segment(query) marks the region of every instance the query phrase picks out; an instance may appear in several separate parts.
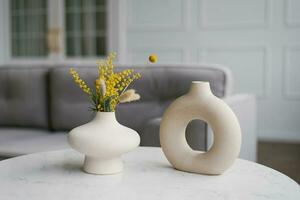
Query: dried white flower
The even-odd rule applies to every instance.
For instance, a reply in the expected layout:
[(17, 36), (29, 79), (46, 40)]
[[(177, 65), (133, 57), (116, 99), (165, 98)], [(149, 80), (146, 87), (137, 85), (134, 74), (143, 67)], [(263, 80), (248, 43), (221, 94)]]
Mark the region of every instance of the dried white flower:
[(132, 89), (130, 89), (124, 92), (124, 93), (120, 95), (119, 100), (120, 103), (124, 103), (138, 100), (140, 99), (140, 95), (134, 92), (136, 91)]
[(102, 79), (100, 79), (100, 93), (103, 97), (105, 95), (106, 91), (106, 85), (104, 80)]

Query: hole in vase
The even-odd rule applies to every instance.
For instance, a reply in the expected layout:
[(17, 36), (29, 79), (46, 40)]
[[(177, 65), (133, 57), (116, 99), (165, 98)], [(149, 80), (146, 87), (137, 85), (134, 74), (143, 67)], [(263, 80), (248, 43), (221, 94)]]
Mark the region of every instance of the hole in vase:
[(187, 126), (185, 131), (185, 135), (188, 145), (194, 150), (204, 151), (205, 152), (209, 150), (212, 145), (213, 141), (213, 133), (211, 128), (205, 121), (197, 119), (190, 121)]

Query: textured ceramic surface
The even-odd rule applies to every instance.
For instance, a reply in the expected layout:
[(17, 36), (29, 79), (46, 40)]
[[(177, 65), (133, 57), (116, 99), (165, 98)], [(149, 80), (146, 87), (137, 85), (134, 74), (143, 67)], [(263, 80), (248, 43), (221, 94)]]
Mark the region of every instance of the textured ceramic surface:
[(98, 112), (95, 117), (91, 122), (75, 128), (71, 130), (68, 136), (68, 140), (71, 147), (85, 155), (83, 170), (89, 173), (98, 174), (111, 174), (121, 172), (123, 169), (123, 163), (120, 157), (123, 154), (139, 146), (140, 138), (137, 132), (118, 123), (115, 117), (115, 112)]
[[(216, 175), (222, 173), (226, 170), (233, 164), (234, 160), (238, 157), (241, 145), (241, 132), (238, 120), (232, 110), (220, 99), (213, 95), (208, 82), (193, 81), (191, 85), (190, 91), (185, 95), (175, 100), (164, 113), (160, 128), (160, 143), (165, 154), (170, 163), (177, 169), (190, 172)], [(188, 123), (195, 119), (199, 119), (207, 122), (213, 130), (214, 140), (212, 147), (206, 152), (194, 151), (188, 144), (185, 137), (185, 131)]]
[(125, 199), (136, 200), (195, 200), (199, 199), (212, 200), (220, 199), (237, 200), (295, 200), (300, 199), (300, 188), (298, 184), (286, 176), (270, 168), (248, 161), (237, 159), (231, 168), (223, 174), (219, 176), (209, 176), (179, 171), (172, 168), (159, 148), (140, 147), (123, 156), (124, 164), (124, 172), (118, 174), (103, 176), (99, 177), (81, 172), (82, 159), (82, 155), (72, 150), (38, 153), (6, 160), (0, 162), (0, 189), (1, 199), (6, 200), (79, 200), (86, 199), (90, 200), (94, 199), (113, 200)]

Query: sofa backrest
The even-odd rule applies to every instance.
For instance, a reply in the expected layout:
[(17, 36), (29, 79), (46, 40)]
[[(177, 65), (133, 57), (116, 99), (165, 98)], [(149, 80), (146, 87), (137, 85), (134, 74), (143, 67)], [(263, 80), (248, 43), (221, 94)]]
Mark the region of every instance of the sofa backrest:
[(49, 128), (48, 117), (48, 98), (47, 85), (48, 67), (34, 67), (24, 66), (20, 67), (12, 66), (1, 66), (0, 69), (0, 126), (11, 126), (30, 127)]
[[(155, 65), (155, 66), (129, 67), (142, 74), (142, 78), (131, 85), (141, 96), (141, 100), (127, 104), (121, 104), (117, 107), (116, 114), (119, 122), (136, 130), (139, 131), (143, 128), (143, 124), (150, 119), (157, 117), (161, 117), (167, 106), (174, 100), (188, 91), (191, 81), (197, 80), (210, 82), (213, 93), (219, 97), (224, 97), (229, 90), (230, 82), (230, 77), (227, 70), (223, 68), (210, 65), (184, 65), (170, 66), (166, 65), (162, 66)], [(89, 104), (87, 96), (73, 83), (72, 78), (69, 74), (69, 67), (59, 66), (50, 70), (50, 116), (51, 126), (53, 130), (68, 130), (79, 125), (87, 122), (93, 117), (93, 113), (88, 110)], [(76, 69), (81, 77), (85, 80), (91, 88), (97, 75), (97, 69), (94, 67), (77, 67)], [(115, 69), (120, 70), (127, 66), (120, 66)]]
[[(87, 108), (90, 106), (87, 96), (73, 82), (72, 78), (69, 73), (69, 66), (55, 65), (15, 66), (11, 65), (9, 66), (0, 66), (0, 126), (12, 126), (44, 128), (48, 128), (55, 131), (62, 130), (68, 130), (89, 121), (93, 117), (93, 113)], [(212, 65), (156, 65), (136, 67), (129, 66), (142, 74), (142, 78), (131, 85), (141, 96), (141, 100), (127, 104), (122, 104), (117, 107), (116, 115), (119, 122), (132, 128), (139, 131), (143, 128), (143, 124), (150, 119), (157, 117), (161, 117), (167, 106), (174, 100), (188, 91), (191, 81), (197, 80), (210, 82), (213, 93), (219, 97), (223, 97), (229, 93), (232, 83), (230, 73), (226, 68)], [(75, 68), (91, 88), (97, 74), (96, 67), (83, 66)], [(120, 66), (115, 69), (120, 70), (127, 66)]]

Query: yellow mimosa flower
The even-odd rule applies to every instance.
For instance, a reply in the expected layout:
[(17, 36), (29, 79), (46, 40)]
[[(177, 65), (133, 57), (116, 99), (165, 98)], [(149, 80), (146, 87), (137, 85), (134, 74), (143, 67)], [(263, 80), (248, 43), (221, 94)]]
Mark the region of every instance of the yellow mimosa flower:
[(72, 68), (70, 69), (70, 73), (72, 76), (74, 81), (84, 92), (88, 94), (91, 100), (94, 104), (92, 110), (96, 111), (111, 112), (115, 111), (116, 106), (120, 101), (127, 102), (140, 99), (139, 95), (135, 93), (124, 99), (130, 92), (126, 92), (126, 90), (131, 83), (135, 80), (140, 78), (142, 76), (138, 73), (136, 73), (131, 69), (127, 69), (120, 72), (115, 73), (114, 70), (113, 60), (115, 59), (116, 55), (115, 53), (112, 53), (107, 56), (106, 60), (104, 60), (97, 62), (98, 76), (94, 84), (94, 90), (91, 90), (81, 78), (80, 78), (78, 73)]
[(89, 95), (91, 95), (92, 94), (90, 89), (85, 83), (79, 76), (79, 75), (75, 69), (71, 68), (70, 71), (69, 71), (72, 76), (74, 81), (83, 91)]

